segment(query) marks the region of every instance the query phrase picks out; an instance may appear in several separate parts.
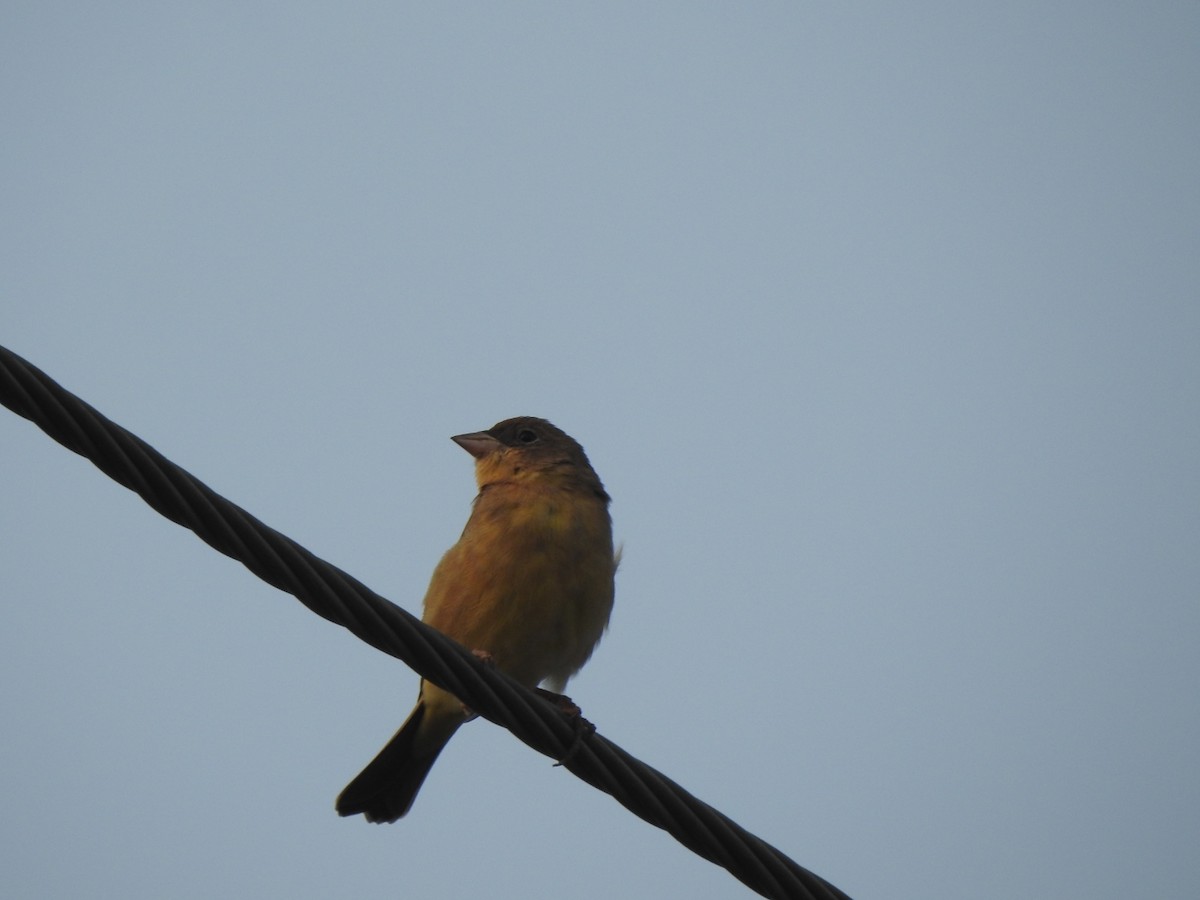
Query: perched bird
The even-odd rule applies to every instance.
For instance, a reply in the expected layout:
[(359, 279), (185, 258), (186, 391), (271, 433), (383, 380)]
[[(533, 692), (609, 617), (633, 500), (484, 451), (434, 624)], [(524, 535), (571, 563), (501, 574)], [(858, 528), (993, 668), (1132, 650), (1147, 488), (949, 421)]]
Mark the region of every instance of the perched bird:
[[(498, 668), (531, 688), (543, 683), (556, 692), (585, 664), (608, 624), (613, 603), (615, 568), (608, 495), (577, 441), (542, 418), (520, 417), (502, 421), (489, 430), (451, 438), (473, 456), (479, 492), (463, 534), (437, 565), (425, 597), (423, 620), (477, 653), (490, 658)], [(370, 822), (392, 822), (405, 815), (442, 748), (470, 715), (457, 697), (423, 679), (415, 708), (395, 736), (338, 797), (336, 809), (343, 816), (362, 813)]]

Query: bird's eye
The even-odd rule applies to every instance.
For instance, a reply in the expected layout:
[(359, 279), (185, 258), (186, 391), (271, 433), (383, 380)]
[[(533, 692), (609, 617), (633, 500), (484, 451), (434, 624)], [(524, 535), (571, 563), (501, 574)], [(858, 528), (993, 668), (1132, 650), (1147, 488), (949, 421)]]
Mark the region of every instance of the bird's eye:
[(528, 444), (535, 442), (538, 438), (537, 433), (531, 429), (525, 428), (518, 431), (516, 437), (521, 443)]

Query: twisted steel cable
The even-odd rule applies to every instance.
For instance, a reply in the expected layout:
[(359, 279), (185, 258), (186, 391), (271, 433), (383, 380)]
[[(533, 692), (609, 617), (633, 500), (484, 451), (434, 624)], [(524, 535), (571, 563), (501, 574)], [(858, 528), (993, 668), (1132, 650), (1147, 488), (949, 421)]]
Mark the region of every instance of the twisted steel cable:
[(239, 561), (264, 581), (294, 596), (315, 613), (342, 626), (367, 643), (405, 662), (423, 677), (457, 695), (471, 710), (506, 728), (527, 745), (553, 759), (587, 783), (607, 793), (640, 818), (664, 830), (694, 852), (720, 866), (764, 897), (809, 899), (846, 898), (845, 894), (597, 733), (587, 731), (550, 702), (475, 658), (472, 653), (219, 495), (131, 433), (112, 422), (16, 354), (0, 346), (0, 403), (31, 421), (64, 446), (85, 457), (119, 483), (132, 490), (165, 517), (188, 528), (216, 550)]

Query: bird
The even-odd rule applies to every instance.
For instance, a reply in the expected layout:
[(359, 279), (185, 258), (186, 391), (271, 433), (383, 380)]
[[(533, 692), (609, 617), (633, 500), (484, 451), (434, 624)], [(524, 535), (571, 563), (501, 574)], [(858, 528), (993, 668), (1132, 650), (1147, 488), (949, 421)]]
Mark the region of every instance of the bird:
[[(465, 646), (525, 686), (561, 693), (567, 682), (588, 660), (608, 625), (614, 601), (614, 578), (620, 554), (614, 553), (608, 495), (579, 442), (543, 418), (522, 416), (504, 420), (485, 431), (456, 435), (451, 439), (473, 456), (478, 493), (463, 533), (435, 567), (424, 600), (422, 620)], [(342, 816), (361, 814), (371, 823), (393, 823), (407, 813), (436, 759), (456, 730), (473, 715), (455, 695), (422, 679), (415, 707), (395, 735), (338, 797), (335, 810)]]

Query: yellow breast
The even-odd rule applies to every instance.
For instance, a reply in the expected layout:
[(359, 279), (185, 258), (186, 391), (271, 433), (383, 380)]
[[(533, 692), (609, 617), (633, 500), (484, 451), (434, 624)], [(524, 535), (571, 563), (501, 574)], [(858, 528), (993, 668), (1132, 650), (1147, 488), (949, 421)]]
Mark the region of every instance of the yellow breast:
[(532, 687), (546, 678), (559, 687), (587, 660), (606, 627), (612, 609), (614, 564), (610, 521), (605, 500), (576, 486), (521, 480), (489, 485), (480, 495), (459, 542), (447, 552), (433, 575), (425, 604), (425, 621), (472, 649), (489, 651), (500, 668)]

